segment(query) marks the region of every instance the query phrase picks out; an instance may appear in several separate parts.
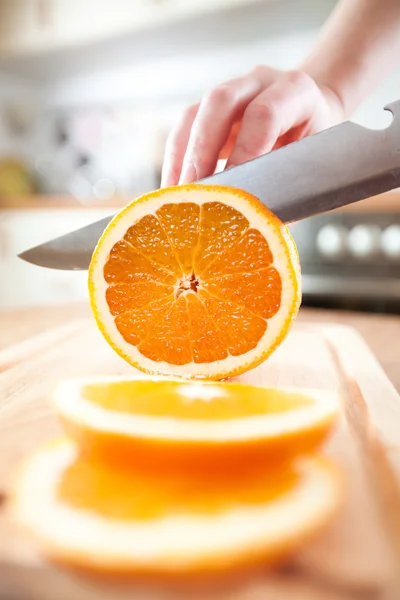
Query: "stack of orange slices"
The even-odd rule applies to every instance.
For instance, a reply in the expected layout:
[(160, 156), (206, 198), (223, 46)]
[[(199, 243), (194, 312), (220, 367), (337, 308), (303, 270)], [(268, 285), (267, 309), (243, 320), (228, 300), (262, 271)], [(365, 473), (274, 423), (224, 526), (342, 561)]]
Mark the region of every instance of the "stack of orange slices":
[(327, 393), (269, 389), (234, 383), (197, 383), (178, 381), (130, 380), (115, 379), (67, 382), (54, 392), (53, 402), (72, 439), (49, 445), (28, 460), (18, 480), (13, 508), (19, 522), (31, 531), (49, 558), (80, 568), (117, 574), (186, 574), (223, 571), (274, 562), (290, 553), (327, 523), (338, 506), (341, 495), (340, 477), (332, 465), (314, 454), (316, 449), (326, 436), (334, 421), (338, 409), (336, 396)]
[(333, 424), (339, 406), (336, 396), (327, 393), (255, 387), (237, 383), (211, 383), (185, 380), (217, 380), (239, 374), (263, 362), (284, 339), (300, 305), (299, 261), (289, 230), (254, 197), (237, 189), (197, 185), (166, 189), (144, 196), (123, 209), (108, 226), (95, 250), (89, 272), (89, 290), (93, 311), (100, 330), (117, 353), (146, 373), (175, 377), (143, 380), (112, 378), (72, 381), (60, 385), (53, 395), (53, 404), (70, 438), (44, 448), (28, 460), (23, 468), (16, 488), (14, 511), (20, 523), (33, 532), (49, 557), (80, 567), (119, 573), (187, 573), (220, 570), (271, 562), (293, 550), (328, 521), (340, 502), (341, 486), (335, 467), (314, 454)]

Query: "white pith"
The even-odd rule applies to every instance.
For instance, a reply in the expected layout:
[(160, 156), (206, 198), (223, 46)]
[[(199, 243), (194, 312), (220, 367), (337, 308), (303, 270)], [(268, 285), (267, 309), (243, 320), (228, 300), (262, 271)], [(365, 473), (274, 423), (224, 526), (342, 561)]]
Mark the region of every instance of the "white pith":
[(25, 467), (18, 486), (14, 512), (19, 522), (37, 536), (53, 555), (73, 558), (78, 562), (118, 569), (123, 565), (128, 568), (169, 569), (185, 570), (210, 559), (218, 561), (218, 556), (233, 556), (267, 554), (282, 547), (296, 547), (303, 538), (323, 525), (337, 508), (340, 493), (338, 477), (325, 463), (313, 458), (302, 459), (298, 466), (301, 476), (293, 489), (276, 499), (257, 505), (237, 505), (221, 513), (168, 515), (152, 520), (130, 521), (105, 518), (85, 510), (72, 509), (57, 498), (57, 485), (65, 471), (77, 456), (73, 444), (66, 443), (58, 447), (41, 451), (34, 456)]
[[(134, 363), (140, 364), (143, 369), (149, 372), (173, 373), (183, 377), (212, 377), (228, 371), (232, 372), (242, 368), (244, 364), (252, 364), (262, 355), (266, 348), (273, 346), (280, 336), (283, 324), (296, 309), (296, 302), (298, 291), (293, 283), (291, 261), (294, 257), (290, 257), (283, 241), (285, 234), (281, 228), (278, 233), (276, 225), (268, 221), (264, 216), (260, 216), (260, 211), (236, 191), (204, 191), (200, 186), (189, 191), (182, 190), (179, 195), (167, 189), (160, 195), (127, 207), (119, 217), (119, 221), (112, 222), (107, 229), (107, 235), (101, 240), (91, 267), (91, 281), (99, 318), (110, 343)], [(255, 348), (243, 355), (233, 356), (229, 354), (225, 359), (207, 363), (189, 363), (185, 365), (174, 365), (164, 362), (156, 362), (143, 356), (139, 350), (124, 339), (116, 327), (106, 300), (106, 292), (108, 285), (104, 278), (103, 269), (112, 248), (123, 237), (130, 226), (148, 214), (155, 214), (160, 207), (167, 203), (196, 203), (200, 205), (214, 201), (220, 202), (237, 209), (248, 219), (251, 228), (257, 229), (267, 240), (273, 256), (273, 266), (280, 272), (282, 283), (281, 304), (277, 313), (267, 321), (267, 329)], [(189, 290), (186, 294), (195, 293)]]
[(101, 432), (133, 437), (137, 439), (161, 439), (191, 442), (228, 442), (275, 438), (307, 429), (311, 429), (325, 422), (329, 422), (339, 411), (339, 399), (336, 393), (318, 390), (303, 390), (287, 388), (275, 388), (281, 391), (308, 396), (313, 403), (283, 412), (220, 420), (202, 419), (186, 419), (170, 416), (155, 416), (112, 411), (86, 399), (81, 392), (86, 384), (119, 382), (127, 380), (122, 377), (73, 380), (61, 384), (52, 395), (57, 413), (82, 426)]

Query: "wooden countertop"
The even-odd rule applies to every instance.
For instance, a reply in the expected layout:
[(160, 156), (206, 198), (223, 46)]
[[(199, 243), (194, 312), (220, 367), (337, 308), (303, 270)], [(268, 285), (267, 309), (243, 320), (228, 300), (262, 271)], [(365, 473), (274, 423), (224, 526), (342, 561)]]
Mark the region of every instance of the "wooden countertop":
[[(293, 387), (311, 387), (340, 393), (343, 405), (343, 419), (324, 451), (337, 462), (342, 473), (346, 495), (341, 512), (321, 536), (295, 554), (276, 572), (249, 573), (243, 580), (233, 578), (232, 587), (204, 590), (200, 594), (202, 599), (237, 600), (271, 598), (275, 600), (364, 600), (398, 598), (400, 566), (400, 522), (398, 512), (400, 501), (400, 448), (398, 443), (400, 416), (399, 397), (362, 340), (348, 328), (335, 327), (335, 323), (354, 325), (368, 342), (399, 389), (400, 381), (397, 359), (400, 342), (400, 318), (303, 309), (281, 349), (260, 367), (245, 374), (240, 380), (259, 385), (277, 385)], [(19, 463), (45, 441), (60, 433), (58, 421), (47, 400), (54, 386), (62, 378), (112, 374), (129, 375), (133, 370), (101, 340), (87, 303), (0, 312), (0, 581), (19, 598), (49, 600), (105, 600), (161, 599), (200, 598), (198, 589), (189, 588), (176, 595), (166, 588), (159, 594), (140, 586), (111, 588), (103, 582), (86, 580), (44, 562), (23, 532), (16, 529), (6, 510), (1, 509), (1, 495), (6, 502)], [(317, 327), (318, 322), (331, 322), (331, 326)]]
[[(298, 318), (299, 322), (325, 322), (349, 325), (355, 327), (368, 344), (396, 388), (400, 392), (400, 315), (382, 315), (325, 310), (302, 308)], [(91, 313), (88, 305), (82, 304), (67, 305), (14, 310), (0, 311), (0, 357), (12, 345), (24, 343), (27, 352), (32, 351), (30, 344), (30, 339), (43, 333), (54, 327), (70, 323), (77, 319), (89, 317)]]

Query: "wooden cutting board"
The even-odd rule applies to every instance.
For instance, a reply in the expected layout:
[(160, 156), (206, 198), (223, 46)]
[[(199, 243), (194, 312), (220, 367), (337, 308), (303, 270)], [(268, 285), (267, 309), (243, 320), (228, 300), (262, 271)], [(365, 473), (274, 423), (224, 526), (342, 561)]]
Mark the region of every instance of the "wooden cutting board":
[(90, 319), (76, 320), (0, 351), (0, 494), (3, 501), (0, 510), (0, 598), (6, 600), (159, 600), (191, 599), (206, 600), (373, 600), (395, 600), (400, 598), (400, 398), (362, 339), (350, 328), (333, 325), (296, 324), (286, 341), (264, 365), (241, 377), (245, 381), (258, 384), (339, 390), (344, 401), (341, 422), (325, 450), (342, 465), (347, 484), (346, 502), (337, 519), (320, 537), (302, 550), (281, 568), (273, 572), (259, 571), (235, 581), (204, 582), (177, 590), (135, 583), (118, 586), (88, 580), (47, 564), (24, 534), (17, 529), (7, 514), (7, 500), (14, 471), (20, 459), (59, 431), (58, 424), (46, 401), (46, 397), (56, 382), (65, 377), (98, 374), (131, 374), (133, 370), (108, 347)]

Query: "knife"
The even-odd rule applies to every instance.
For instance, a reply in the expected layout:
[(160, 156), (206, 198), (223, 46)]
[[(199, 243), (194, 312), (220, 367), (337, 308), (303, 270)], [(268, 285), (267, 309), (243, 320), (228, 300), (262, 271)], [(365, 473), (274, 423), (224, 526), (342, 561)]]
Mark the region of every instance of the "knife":
[[(289, 223), (337, 208), (384, 192), (400, 186), (400, 99), (384, 107), (393, 114), (392, 123), (384, 130), (371, 130), (349, 121), (271, 152), (245, 163), (201, 180), (201, 183), (225, 185), (241, 188), (255, 195), (283, 221)], [(23, 252), (18, 256), (26, 261), (44, 267), (66, 270), (87, 270), (96, 243), (112, 217), (111, 216)]]

